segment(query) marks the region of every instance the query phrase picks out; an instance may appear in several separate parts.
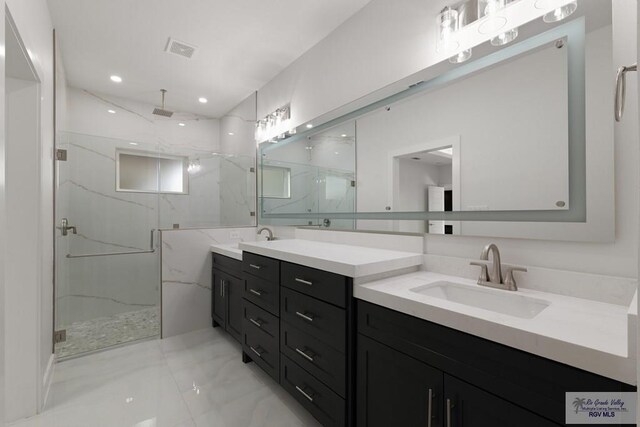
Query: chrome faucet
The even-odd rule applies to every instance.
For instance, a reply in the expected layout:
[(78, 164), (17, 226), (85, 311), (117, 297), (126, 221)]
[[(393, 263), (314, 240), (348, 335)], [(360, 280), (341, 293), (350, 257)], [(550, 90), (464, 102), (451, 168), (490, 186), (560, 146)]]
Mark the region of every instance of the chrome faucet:
[[(513, 271), (521, 271), (526, 273), (527, 269), (523, 267), (502, 265), (499, 250), (495, 244), (492, 243), (485, 246), (482, 251), (480, 257), (480, 261), (471, 262), (470, 265), (481, 266), (481, 272), (478, 281), (478, 285), (485, 286), (512, 291), (517, 291), (517, 286), (516, 281), (513, 275)], [(489, 254), (492, 253), (492, 262), (489, 264)], [(504, 276), (502, 271), (504, 266), (505, 271)], [(491, 265), (491, 271), (488, 270), (489, 265)]]
[(266, 238), (267, 241), (270, 241), (275, 240), (272, 230), (267, 227), (260, 228), (257, 232), (258, 235), (261, 235), (262, 232), (266, 230), (268, 232), (268, 236)]

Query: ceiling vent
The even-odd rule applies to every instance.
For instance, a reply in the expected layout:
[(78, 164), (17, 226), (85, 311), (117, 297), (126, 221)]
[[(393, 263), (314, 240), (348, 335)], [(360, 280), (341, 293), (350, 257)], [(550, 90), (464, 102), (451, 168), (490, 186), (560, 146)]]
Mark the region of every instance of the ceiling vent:
[(169, 38), (165, 50), (168, 53), (180, 56), (191, 59), (195, 54), (197, 49), (195, 46), (176, 40), (172, 38)]

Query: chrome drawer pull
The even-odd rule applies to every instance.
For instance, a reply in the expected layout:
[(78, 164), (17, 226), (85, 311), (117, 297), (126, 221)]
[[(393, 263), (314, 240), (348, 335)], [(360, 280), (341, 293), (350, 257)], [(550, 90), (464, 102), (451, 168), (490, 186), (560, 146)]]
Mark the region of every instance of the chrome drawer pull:
[(249, 318), (249, 321), (258, 327), (261, 328), (262, 324), (263, 323), (259, 322), (256, 320), (252, 318)]
[(250, 347), (250, 348), (257, 356), (261, 358), (262, 357), (262, 353), (258, 352), (256, 349), (251, 346)]
[(250, 292), (258, 296), (261, 296), (262, 294), (262, 293), (254, 289), (250, 288), (249, 291)]
[(314, 358), (310, 356), (305, 352), (299, 349), (300, 348), (295, 348), (295, 351), (299, 354), (301, 355), (308, 360), (312, 362), (314, 361)]
[(261, 266), (253, 264), (249, 264), (250, 267), (255, 269), (259, 269), (257, 270), (261, 269)]
[(433, 413), (433, 399), (435, 396), (432, 389), (430, 387), (428, 390), (428, 400), (427, 421), (427, 427), (432, 427)]
[(296, 277), (295, 280), (297, 282), (311, 286), (313, 285), (313, 282), (309, 281)]
[(314, 319), (311, 317), (307, 315), (297, 311), (296, 310), (295, 314), (300, 317), (310, 322), (313, 322)]
[(296, 389), (311, 402), (313, 402), (313, 398), (299, 387), (300, 386), (295, 386)]

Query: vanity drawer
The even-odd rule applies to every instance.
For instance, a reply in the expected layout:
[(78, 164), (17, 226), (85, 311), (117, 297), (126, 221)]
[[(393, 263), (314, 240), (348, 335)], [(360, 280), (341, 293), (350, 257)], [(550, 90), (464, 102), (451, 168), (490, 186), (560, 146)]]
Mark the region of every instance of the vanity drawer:
[(279, 316), (279, 294), (280, 288), (278, 284), (260, 279), (247, 275), (244, 282), (244, 298), (273, 314), (273, 315)]
[(345, 354), (340, 352), (320, 341), (290, 325), (286, 322), (281, 322), (280, 346), (281, 352), (287, 356), (330, 388), (341, 396), (345, 398), (346, 380), (345, 374), (346, 370), (346, 358)]
[(222, 270), (235, 276), (241, 276), (242, 268), (242, 261), (222, 255), (216, 253), (212, 253), (212, 265), (214, 269)]
[(243, 252), (243, 271), (264, 280), (279, 284), (280, 280), (280, 261), (259, 255), (246, 252)]
[(279, 367), (280, 359), (278, 339), (270, 336), (257, 328), (251, 328), (245, 327), (243, 333), (243, 338), (242, 343), (244, 352), (259, 366), (273, 378), (279, 382)]
[(281, 377), (280, 382), (283, 387), (293, 396), (324, 426), (345, 426), (346, 403), (341, 397), (293, 362), (287, 357), (283, 355), (281, 358)]
[(281, 288), (281, 319), (287, 322), (291, 325), (331, 346), (335, 349), (341, 352), (345, 352), (346, 340), (346, 311), (327, 303), (315, 299), (287, 288)]
[(282, 285), (300, 292), (341, 307), (346, 307), (346, 294), (347, 278), (341, 275), (291, 263), (282, 262)]
[(279, 319), (265, 310), (244, 299), (243, 302), (243, 330), (254, 330), (259, 331), (272, 339), (278, 340), (279, 336)]

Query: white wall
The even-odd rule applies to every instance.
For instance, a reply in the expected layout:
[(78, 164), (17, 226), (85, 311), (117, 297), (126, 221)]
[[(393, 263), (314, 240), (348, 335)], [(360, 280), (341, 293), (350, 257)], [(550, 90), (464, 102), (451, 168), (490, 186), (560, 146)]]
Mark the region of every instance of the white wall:
[[(12, 393), (19, 385), (9, 379), (5, 384), (5, 419), (10, 420), (22, 415), (32, 413), (42, 405), (47, 385), (46, 371), (52, 356), (53, 306), (53, 235), (49, 230), (53, 230), (53, 81), (53, 57), (52, 26), (45, 0), (6, 0), (5, 4), (9, 9), (31, 58), (41, 83), (41, 106), (40, 149), (38, 167), (40, 171), (41, 183), (40, 207), (38, 225), (32, 225), (48, 232), (42, 232), (42, 244), (38, 249), (41, 261), (34, 268), (40, 271), (39, 275), (41, 280), (37, 298), (20, 301), (5, 301), (6, 305), (17, 305), (39, 313), (40, 321), (36, 328), (36, 342), (30, 351), (37, 355), (35, 367), (27, 358), (17, 361), (17, 365), (6, 366), (6, 370), (12, 370), (21, 381), (36, 372), (36, 384), (29, 383), (29, 397), (23, 399)], [(7, 288), (20, 285), (7, 281), (5, 285)], [(2, 43), (4, 47), (4, 31), (1, 32)], [(0, 96), (4, 102), (4, 91), (0, 91)], [(5, 344), (8, 348), (13, 343), (6, 341)], [(7, 247), (11, 248), (11, 242), (7, 241)]]
[[(7, 384), (12, 384), (11, 393), (7, 395), (7, 415), (10, 420), (29, 416), (38, 410), (37, 392), (40, 386), (39, 370), (38, 335), (40, 326), (41, 269), (32, 267), (42, 265), (40, 249), (43, 230), (38, 226), (40, 212), (39, 137), (38, 129), (33, 126), (38, 120), (39, 85), (34, 81), (6, 78), (6, 129), (7, 147), (6, 184), (7, 220), (10, 225), (6, 240), (12, 244), (7, 254), (6, 279), (9, 285), (6, 290), (6, 351)], [(26, 369), (15, 369), (23, 365)], [(8, 61), (16, 60), (8, 56)]]
[[(295, 116), (294, 125), (319, 116), (412, 74), (430, 65), (433, 55), (429, 48), (432, 28), (428, 25), (437, 12), (425, 10), (430, 7), (420, 0), (407, 0), (400, 9), (394, 2), (374, 0), (362, 10), (274, 79), (258, 92), (258, 117), (290, 101)], [(615, 241), (611, 243), (583, 243), (446, 236), (427, 236), (425, 252), (435, 254), (474, 258), (488, 241), (493, 241), (500, 245), (505, 262), (635, 278), (638, 274), (638, 184), (639, 180), (638, 153), (638, 122), (627, 121), (615, 127)], [(635, 14), (636, 2), (632, 0), (614, 0), (614, 65), (636, 62), (636, 29)], [(630, 116), (637, 115), (637, 99), (628, 99), (627, 112)], [(629, 91), (633, 93), (636, 89), (634, 78), (629, 81)], [(612, 82), (615, 70), (610, 70)], [(599, 126), (592, 121), (588, 126)], [(602, 174), (611, 172), (603, 169)]]

